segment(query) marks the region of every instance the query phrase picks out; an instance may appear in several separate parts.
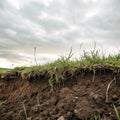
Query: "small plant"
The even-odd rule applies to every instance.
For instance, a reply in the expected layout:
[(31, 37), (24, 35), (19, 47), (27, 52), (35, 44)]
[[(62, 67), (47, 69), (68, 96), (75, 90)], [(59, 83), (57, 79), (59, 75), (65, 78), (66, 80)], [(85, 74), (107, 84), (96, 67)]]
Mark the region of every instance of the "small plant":
[(63, 67), (69, 66), (71, 63), (71, 58), (73, 57), (72, 46), (71, 48), (68, 55), (66, 56), (62, 55), (64, 56), (60, 56), (60, 60), (59, 58), (58, 60), (62, 66)]
[(100, 115), (100, 113), (96, 115), (95, 113), (94, 116), (92, 116), (90, 120), (101, 120), (102, 119)]
[(116, 106), (113, 104), (114, 110), (116, 114), (118, 120), (120, 120), (120, 115)]
[(51, 72), (50, 77), (48, 81), (50, 88), (51, 86), (50, 93), (53, 92), (54, 83), (55, 81), (53, 77), (53, 72), (52, 74)]
[(1, 100), (0, 102), (0, 106), (4, 104), (6, 102)]
[(100, 114), (96, 115), (94, 115), (94, 119), (97, 120), (101, 120)]

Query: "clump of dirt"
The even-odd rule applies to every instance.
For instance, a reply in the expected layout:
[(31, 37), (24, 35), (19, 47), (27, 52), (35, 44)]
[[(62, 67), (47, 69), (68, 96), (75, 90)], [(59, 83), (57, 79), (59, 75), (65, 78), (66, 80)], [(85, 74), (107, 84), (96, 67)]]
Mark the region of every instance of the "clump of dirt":
[(0, 75), (0, 101), (5, 101), (0, 107), (0, 120), (26, 120), (26, 118), (29, 120), (83, 120), (87, 120), (94, 119), (94, 115), (99, 116), (104, 120), (117, 120), (113, 105), (113, 103), (120, 112), (120, 68), (115, 67), (101, 66), (93, 66), (91, 67), (80, 67), (74, 68), (66, 67), (57, 78), (61, 82), (54, 82), (54, 87), (51, 93), (51, 87), (48, 82), (51, 76), (50, 72), (46, 70), (42, 71), (33, 72), (27, 73), (22, 73), (18, 71), (13, 71)]

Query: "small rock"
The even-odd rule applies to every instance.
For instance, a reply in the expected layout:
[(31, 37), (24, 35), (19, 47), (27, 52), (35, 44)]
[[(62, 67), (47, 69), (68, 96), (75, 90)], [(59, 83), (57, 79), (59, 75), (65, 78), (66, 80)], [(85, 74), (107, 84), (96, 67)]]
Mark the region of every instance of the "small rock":
[(82, 119), (81, 114), (78, 110), (74, 109), (74, 113), (77, 118)]
[(67, 112), (66, 116), (67, 114), (67, 118), (71, 118), (73, 114), (72, 112)]
[(73, 99), (73, 102), (76, 102), (76, 99)]
[(30, 117), (28, 117), (27, 120), (32, 120), (32, 118)]
[(78, 98), (76, 95), (75, 99), (77, 100)]
[(112, 95), (112, 99), (113, 101), (117, 101), (118, 100), (118, 96), (116, 95)]
[(43, 120), (41, 118), (37, 117), (36, 116), (35, 120)]
[(75, 102), (79, 99), (78, 98), (77, 96), (73, 98), (73, 102)]
[(76, 114), (80, 113), (75, 109), (74, 108), (74, 113)]
[(4, 79), (6, 77), (3, 75), (2, 74), (1, 79)]
[(56, 120), (64, 120), (66, 119), (62, 116), (61, 116)]

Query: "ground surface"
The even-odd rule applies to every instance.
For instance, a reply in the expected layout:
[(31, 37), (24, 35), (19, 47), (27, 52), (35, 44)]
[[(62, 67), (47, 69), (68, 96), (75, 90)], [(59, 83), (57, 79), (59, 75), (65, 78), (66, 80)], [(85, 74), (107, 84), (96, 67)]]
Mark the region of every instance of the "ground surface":
[[(72, 71), (71, 68), (65, 68), (62, 72), (58, 77), (59, 78), (54, 80), (59, 80), (54, 83), (53, 91), (48, 83), (48, 79), (50, 78), (50, 73), (47, 71), (42, 71), (24, 74), (15, 71), (6, 73), (0, 75), (0, 101), (6, 102), (0, 106), (0, 120), (26, 120), (26, 118), (29, 120), (83, 120), (87, 119), (88, 120), (92, 119), (95, 115), (101, 117), (101, 120), (117, 120), (117, 118), (113, 107), (113, 103), (117, 108), (120, 112), (120, 68), (116, 68), (104, 66), (98, 66), (96, 67), (82, 67), (75, 68)], [(25, 113), (27, 116), (25, 118)]]

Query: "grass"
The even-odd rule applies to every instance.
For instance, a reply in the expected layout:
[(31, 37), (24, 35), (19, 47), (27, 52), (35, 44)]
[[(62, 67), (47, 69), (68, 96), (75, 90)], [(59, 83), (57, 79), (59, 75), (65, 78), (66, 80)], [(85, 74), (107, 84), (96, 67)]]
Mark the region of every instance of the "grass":
[(6, 102), (1, 100), (0, 101), (0, 106), (4, 104)]
[(116, 106), (113, 104), (114, 110), (116, 114), (117, 120), (120, 120), (120, 115)]
[(94, 114), (90, 119), (91, 120), (102, 120), (101, 116), (99, 115), (101, 114), (96, 114), (98, 115)]
[(73, 56), (72, 48), (71, 47), (69, 54), (66, 56), (60, 56), (60, 58), (59, 58), (55, 61), (51, 63), (48, 63), (44, 65), (40, 65), (28, 67), (18, 67), (14, 68), (14, 70), (18, 70), (24, 72), (38, 71), (41, 70), (54, 70), (52, 69), (56, 67), (61, 70), (66, 67), (68, 66), (71, 67), (76, 67), (80, 66), (82, 67), (86, 66), (90, 67), (88, 66), (100, 65), (104, 65), (114, 67), (120, 67), (120, 51), (118, 54), (112, 55), (108, 55), (107, 57), (103, 54), (99, 51), (101, 50), (99, 50), (83, 51), (83, 53), (79, 59), (77, 59), (77, 58), (73, 60), (72, 58)]
[(0, 68), (0, 73), (3, 73), (8, 71), (9, 70), (11, 69), (4, 68)]

